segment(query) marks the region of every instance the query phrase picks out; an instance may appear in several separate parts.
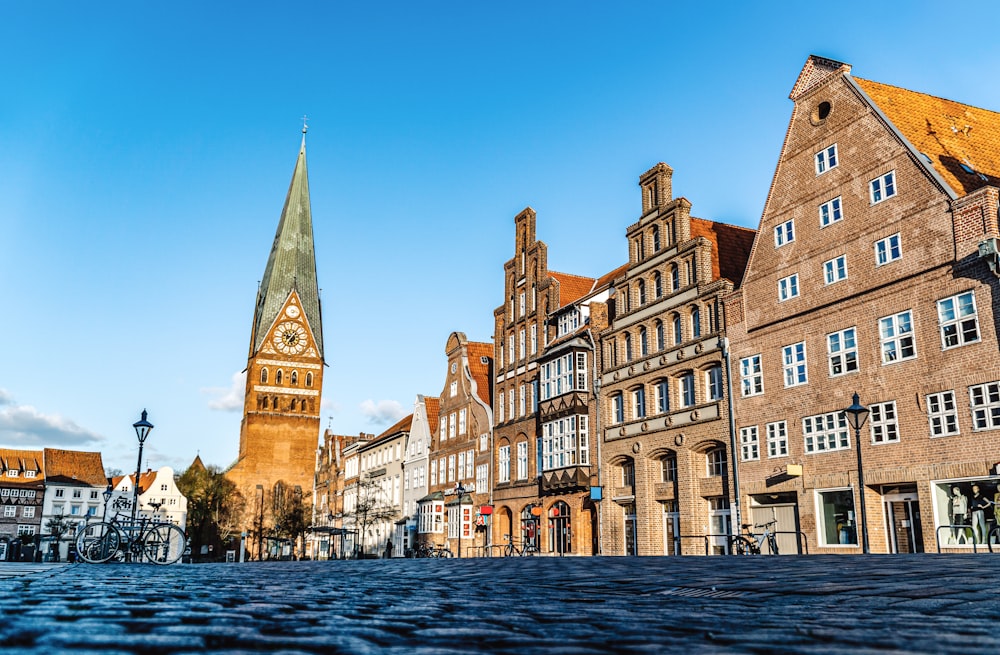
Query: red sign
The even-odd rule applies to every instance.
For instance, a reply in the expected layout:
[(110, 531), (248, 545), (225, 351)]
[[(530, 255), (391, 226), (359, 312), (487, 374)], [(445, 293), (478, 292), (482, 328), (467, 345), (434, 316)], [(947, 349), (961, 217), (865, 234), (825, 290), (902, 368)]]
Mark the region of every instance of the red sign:
[(483, 505), (480, 509), (480, 514), (485, 515), (491, 515), (493, 512), (493, 506), (487, 505)]

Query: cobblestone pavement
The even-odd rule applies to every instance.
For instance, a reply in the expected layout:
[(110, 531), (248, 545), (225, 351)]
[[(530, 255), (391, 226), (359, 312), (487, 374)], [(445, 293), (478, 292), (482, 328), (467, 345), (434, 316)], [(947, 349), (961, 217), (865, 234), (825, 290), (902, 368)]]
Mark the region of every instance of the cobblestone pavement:
[(614, 653), (949, 653), (1000, 653), (1000, 556), (928, 555), (907, 556), (836, 556), (721, 558), (538, 558), (305, 562), (156, 566), (135, 564), (77, 565), (42, 568), (5, 579), (0, 592), (0, 651), (24, 653), (326, 653), (543, 653), (556, 655)]

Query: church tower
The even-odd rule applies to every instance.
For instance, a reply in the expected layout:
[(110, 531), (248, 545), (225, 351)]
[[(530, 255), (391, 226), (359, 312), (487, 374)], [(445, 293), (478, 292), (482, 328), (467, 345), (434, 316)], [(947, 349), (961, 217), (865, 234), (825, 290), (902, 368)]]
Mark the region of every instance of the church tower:
[(319, 416), (324, 364), (321, 311), (317, 278), (305, 148), (306, 127), (302, 127), (303, 137), (288, 192), (258, 292), (253, 319), (246, 375), (246, 388), (238, 460), (227, 473), (247, 500), (247, 522), (272, 524), (289, 494), (300, 494), (305, 501), (312, 488), (314, 465), (320, 430)]

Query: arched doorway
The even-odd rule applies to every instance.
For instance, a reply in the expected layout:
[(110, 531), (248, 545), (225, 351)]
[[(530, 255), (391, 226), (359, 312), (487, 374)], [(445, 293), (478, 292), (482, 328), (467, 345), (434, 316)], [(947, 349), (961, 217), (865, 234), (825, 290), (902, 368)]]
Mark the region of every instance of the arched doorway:
[(571, 523), (571, 514), (569, 505), (563, 501), (557, 501), (549, 511), (549, 545), (550, 551), (561, 555), (572, 552)]
[(532, 546), (537, 552), (539, 549), (539, 529), (540, 525), (539, 515), (535, 513), (535, 506), (529, 504), (521, 511), (521, 539), (522, 547)]

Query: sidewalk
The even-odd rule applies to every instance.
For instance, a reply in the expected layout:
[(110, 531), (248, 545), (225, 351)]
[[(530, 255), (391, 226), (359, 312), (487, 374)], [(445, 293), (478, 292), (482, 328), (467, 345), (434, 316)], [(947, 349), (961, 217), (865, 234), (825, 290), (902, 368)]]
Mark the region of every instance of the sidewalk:
[(0, 580), (4, 580), (27, 576), (40, 576), (46, 574), (51, 574), (56, 569), (72, 566), (70, 563), (39, 563), (17, 562), (0, 562)]

